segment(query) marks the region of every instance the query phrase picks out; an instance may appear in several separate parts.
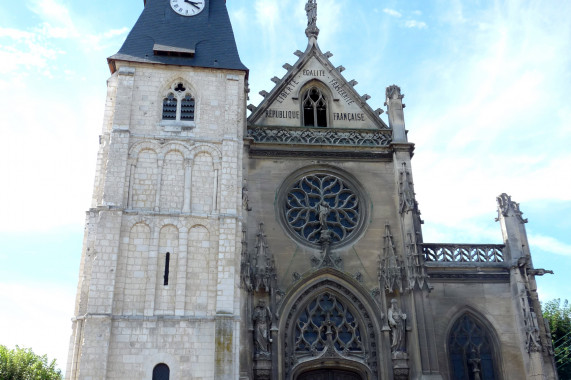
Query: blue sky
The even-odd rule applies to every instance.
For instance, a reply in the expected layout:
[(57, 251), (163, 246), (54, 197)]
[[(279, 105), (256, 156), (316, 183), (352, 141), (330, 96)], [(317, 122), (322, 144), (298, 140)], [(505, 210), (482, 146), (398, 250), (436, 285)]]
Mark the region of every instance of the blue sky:
[[(319, 45), (333, 53), (332, 63), (346, 67), (345, 78), (358, 80), (357, 92), (373, 96), (368, 103), (375, 109), (383, 106), (385, 87), (397, 83), (406, 95), (405, 116), (410, 140), (416, 144), (413, 168), (417, 195), (425, 222), (424, 231), (426, 242), (501, 243), (500, 227), (495, 221), (495, 197), (504, 191), (513, 196), (530, 222), (527, 226), (535, 266), (555, 270), (556, 274), (538, 279), (541, 299), (570, 298), (571, 280), (566, 271), (571, 268), (571, 122), (571, 23), (571, 2), (522, 0), (507, 1), (419, 0), (318, 0)], [(143, 0), (30, 0), (26, 2), (3, 2), (0, 6), (0, 124), (3, 146), (0, 152), (0, 172), (5, 179), (0, 194), (4, 202), (0, 214), (0, 344), (25, 346), (57, 359), (61, 368), (65, 367), (78, 273), (85, 211), (89, 208), (109, 70), (105, 59), (117, 51), (143, 8)], [(250, 69), (251, 104), (260, 103), (259, 91), (272, 89), (271, 77), (286, 74), (281, 65), (295, 62), (294, 50), (306, 48), (304, 0), (227, 0), (241, 58)]]

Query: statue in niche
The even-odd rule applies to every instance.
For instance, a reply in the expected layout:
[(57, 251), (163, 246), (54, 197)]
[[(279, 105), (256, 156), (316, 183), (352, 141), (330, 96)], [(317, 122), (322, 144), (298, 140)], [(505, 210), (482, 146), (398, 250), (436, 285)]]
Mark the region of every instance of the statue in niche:
[(391, 348), (392, 352), (406, 352), (406, 320), (407, 316), (400, 308), (396, 299), (391, 299), (391, 306), (388, 311), (388, 318), (389, 326), (391, 330)]
[(307, 14), (308, 22), (308, 27), (315, 26), (316, 26), (317, 18), (317, 5), (316, 0), (309, 0), (306, 5), (305, 8)]
[(272, 340), (270, 336), (270, 330), (272, 322), (272, 314), (270, 309), (264, 300), (260, 300), (253, 313), (254, 329), (255, 353), (257, 357), (270, 357), (270, 344)]
[(251, 211), (252, 209), (249, 204), (248, 192), (248, 188), (245, 184), (242, 189), (242, 200), (243, 208), (247, 211)]

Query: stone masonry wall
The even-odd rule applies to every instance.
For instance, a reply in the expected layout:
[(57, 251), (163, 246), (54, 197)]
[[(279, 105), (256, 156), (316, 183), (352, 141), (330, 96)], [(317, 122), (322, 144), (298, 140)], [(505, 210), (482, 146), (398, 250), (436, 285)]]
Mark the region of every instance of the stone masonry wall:
[[(238, 345), (229, 345), (227, 350), (215, 346), (218, 325), (237, 325), (217, 322), (221, 312), (224, 320), (240, 318), (238, 294), (234, 291), (237, 284), (242, 210), (241, 203), (242, 173), (240, 165), (245, 113), (244, 73), (236, 71), (173, 67), (117, 62), (117, 71), (108, 82), (108, 96), (98, 159), (93, 199), (82, 260), (75, 320), (71, 339), (67, 379), (151, 379), (153, 367), (161, 362), (170, 366), (172, 378), (212, 379), (217, 378), (233, 378), (237, 370)], [(181, 126), (166, 125), (162, 120), (162, 100), (177, 81), (183, 84), (196, 100), (195, 121)], [(164, 283), (167, 251), (169, 255), (168, 285)], [(223, 336), (238, 339), (238, 332), (226, 329)]]

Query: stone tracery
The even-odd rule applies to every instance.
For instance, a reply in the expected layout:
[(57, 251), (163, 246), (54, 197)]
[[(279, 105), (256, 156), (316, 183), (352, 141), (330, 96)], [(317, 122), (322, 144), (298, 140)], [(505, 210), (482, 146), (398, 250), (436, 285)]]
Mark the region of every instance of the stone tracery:
[(285, 218), (290, 229), (297, 235), (309, 243), (318, 243), (321, 236), (325, 231), (329, 231), (332, 244), (339, 243), (350, 237), (358, 226), (361, 218), (359, 197), (350, 187), (347, 183), (340, 178), (331, 174), (317, 173), (305, 176), (293, 184), (287, 194), (285, 209)]

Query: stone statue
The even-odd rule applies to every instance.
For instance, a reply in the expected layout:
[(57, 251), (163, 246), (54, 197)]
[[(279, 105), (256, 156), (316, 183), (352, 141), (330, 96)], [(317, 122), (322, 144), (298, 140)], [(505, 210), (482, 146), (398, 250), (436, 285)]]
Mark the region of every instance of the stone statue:
[(270, 344), (272, 340), (270, 336), (270, 330), (272, 322), (272, 313), (264, 300), (260, 300), (253, 313), (254, 329), (255, 352), (256, 356), (269, 357), (270, 355)]
[(252, 209), (249, 204), (248, 191), (248, 189), (246, 185), (244, 185), (242, 189), (242, 200), (243, 208), (247, 211), (252, 211)]
[(481, 360), (476, 352), (474, 348), (473, 348), (471, 352), (470, 358), (468, 362), (472, 367), (473, 377), (474, 375), (474, 380), (481, 380), (480, 373), (480, 366)]
[(308, 27), (316, 27), (317, 15), (317, 5), (316, 0), (308, 0), (307, 5), (306, 3), (305, 9), (307, 14), (308, 22)]
[(402, 312), (400, 308), (396, 299), (391, 299), (391, 306), (388, 311), (388, 319), (389, 325), (391, 329), (391, 337), (392, 335), (391, 348), (392, 352), (402, 352), (406, 351), (406, 344), (405, 340), (406, 328), (406, 314)]
[(327, 202), (323, 201), (318, 205), (317, 209), (320, 223), (322, 231), (327, 229), (327, 219), (331, 211), (331, 208)]

